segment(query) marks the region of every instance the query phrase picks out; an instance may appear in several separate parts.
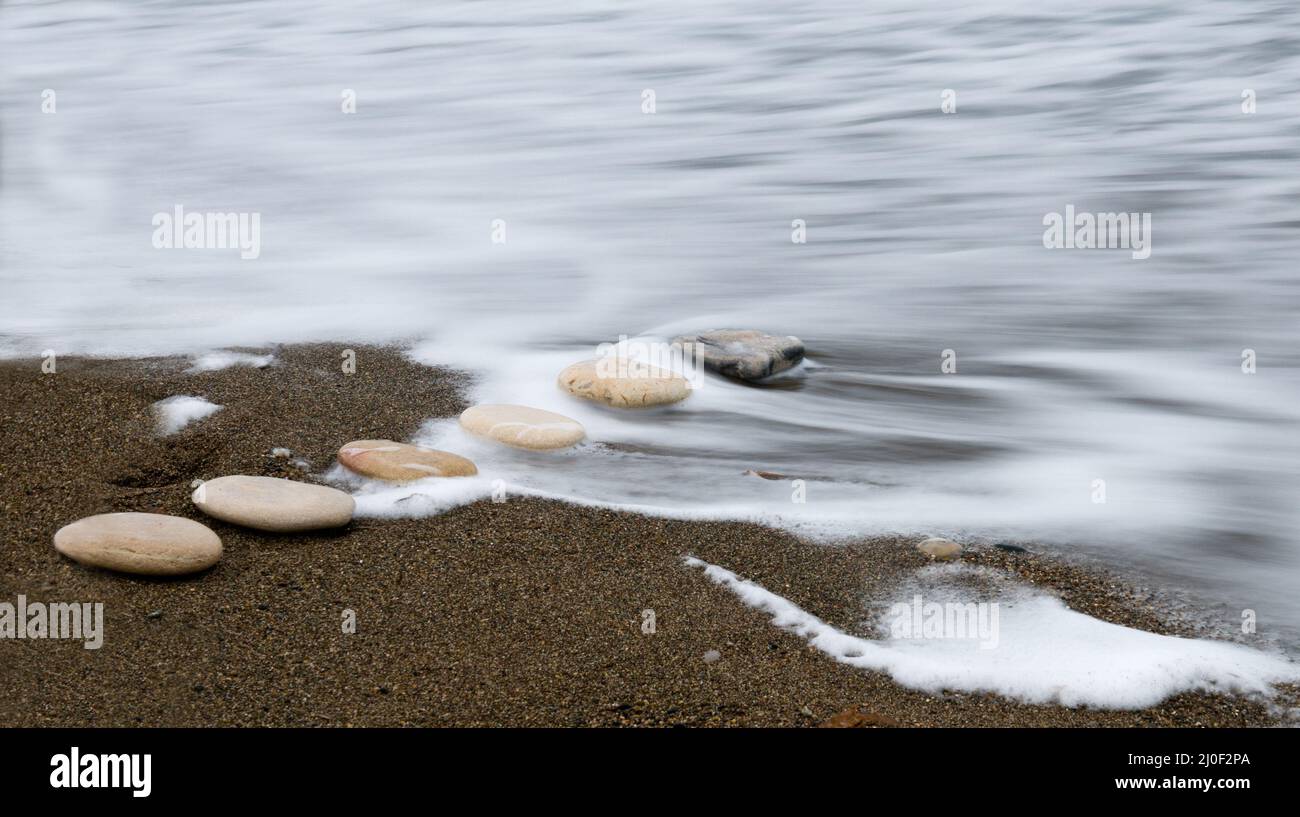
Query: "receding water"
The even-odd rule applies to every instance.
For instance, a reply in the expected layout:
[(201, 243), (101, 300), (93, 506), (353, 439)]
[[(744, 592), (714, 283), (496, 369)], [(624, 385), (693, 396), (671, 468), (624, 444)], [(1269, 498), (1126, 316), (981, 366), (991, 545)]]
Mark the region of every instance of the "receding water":
[[(1190, 591), (1225, 629), (1250, 607), (1267, 633), (1300, 631), (1300, 384), (1296, 324), (1300, 205), (1300, 11), (1287, 2), (1040, 3), (578, 3), (8, 2), (0, 13), (3, 176), (0, 191), (0, 347), (6, 355), (200, 353), (223, 347), (309, 340), (411, 342), (420, 358), (477, 373), (476, 398), (552, 407), (586, 422), (595, 444), (549, 459), (481, 448), (442, 422), (424, 436), (474, 453), (486, 476), (540, 492), (679, 515), (760, 518), (813, 533), (920, 532), (1023, 538), (1103, 557), (1148, 583)], [(678, 409), (636, 414), (601, 412), (556, 392), (554, 374), (605, 340), (721, 326), (756, 327), (805, 339), (811, 362), (773, 389), (712, 381)], [(1152, 255), (1143, 261), (1122, 250), (1045, 249), (1043, 217), (1072, 205), (1077, 211), (1151, 213)], [(243, 261), (237, 250), (155, 249), (152, 217), (175, 209), (261, 214), (261, 256)], [(790, 483), (740, 476), (751, 467), (806, 478), (807, 503), (795, 504)], [(1258, 372), (1242, 373), (1242, 350), (1255, 349)], [(956, 374), (939, 372), (944, 349), (956, 352)], [(940, 112), (943, 90), (956, 91), (956, 114)], [(793, 220), (807, 223), (807, 243), (791, 242)], [(343, 90), (355, 91), (356, 113), (341, 112)], [(1243, 113), (1243, 90), (1254, 90), (1258, 112)], [(505, 221), (506, 243), (492, 243), (493, 220)], [(44, 90), (55, 91), (56, 112), (42, 112)], [(654, 90), (655, 113), (643, 113), (644, 90)]]

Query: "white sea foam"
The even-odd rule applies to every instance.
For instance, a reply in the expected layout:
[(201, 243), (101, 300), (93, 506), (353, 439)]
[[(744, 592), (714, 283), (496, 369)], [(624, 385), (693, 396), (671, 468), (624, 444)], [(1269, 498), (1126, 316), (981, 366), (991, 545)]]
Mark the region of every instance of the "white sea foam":
[(257, 368), (263, 368), (270, 365), (274, 360), (274, 355), (257, 355), (246, 353), (226, 351), (216, 351), (197, 356), (186, 373), (198, 373), (215, 371), (235, 366), (249, 366)]
[(398, 485), (382, 484), (375, 481), (353, 494), (356, 501), (355, 515), (359, 517), (382, 518), (404, 518), (430, 516), (492, 496), (494, 486), (492, 480), (482, 476), (449, 478), (436, 477)]
[(1028, 703), (1125, 709), (1148, 707), (1181, 692), (1196, 690), (1268, 695), (1275, 684), (1300, 680), (1300, 666), (1281, 657), (1232, 643), (1164, 636), (1112, 624), (1072, 611), (1055, 598), (1024, 589), (1000, 597), (1000, 631), (996, 648), (984, 649), (973, 640), (952, 638), (874, 640), (848, 634), (826, 623), (782, 597), (723, 568), (689, 556), (687, 565), (702, 568), (710, 579), (735, 593), (744, 603), (770, 614), (773, 624), (801, 636), (818, 649), (844, 664), (887, 673), (902, 685), (937, 693), (944, 691), (991, 692)]
[(395, 483), (363, 476), (336, 463), (323, 474), (322, 478), (335, 487), (352, 493), (356, 502), (355, 516), (363, 518), (421, 518), (439, 514), (458, 506), (465, 505), (492, 496), (494, 488), (500, 492), (501, 482), (481, 472), (475, 477), (432, 477), (400, 483)]
[(207, 417), (223, 408), (201, 397), (178, 395), (156, 402), (154, 408), (159, 433), (165, 436), (178, 432), (191, 423)]

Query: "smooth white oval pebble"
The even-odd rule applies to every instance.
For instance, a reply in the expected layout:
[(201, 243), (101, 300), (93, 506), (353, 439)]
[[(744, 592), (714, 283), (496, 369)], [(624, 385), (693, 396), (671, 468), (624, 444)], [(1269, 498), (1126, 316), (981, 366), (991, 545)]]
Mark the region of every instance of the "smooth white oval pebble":
[(344, 526), (352, 519), (356, 501), (348, 494), (333, 488), (278, 478), (241, 475), (231, 475), (207, 481), (194, 491), (192, 499), (203, 512), (218, 519), (247, 527), (276, 532), (289, 532)]

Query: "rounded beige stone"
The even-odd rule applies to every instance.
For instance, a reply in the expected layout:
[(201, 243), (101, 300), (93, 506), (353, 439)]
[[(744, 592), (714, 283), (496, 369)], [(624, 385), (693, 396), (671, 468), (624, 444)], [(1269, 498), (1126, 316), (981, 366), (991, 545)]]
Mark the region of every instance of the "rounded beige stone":
[(448, 477), (473, 476), (479, 472), (472, 461), (452, 453), (386, 440), (360, 440), (348, 443), (338, 450), (337, 458), (340, 463), (350, 470), (364, 476), (387, 481), (406, 482), (432, 477)]
[(920, 542), (917, 546), (918, 551), (936, 560), (945, 561), (955, 559), (961, 552), (961, 546), (953, 541), (942, 538), (930, 538)]
[(559, 386), (574, 396), (603, 403), (617, 408), (640, 408), (676, 403), (686, 398), (690, 392), (688, 381), (682, 376), (670, 371), (648, 365), (625, 361), (625, 371), (620, 371), (619, 362), (612, 360), (605, 361), (589, 360), (573, 364), (563, 370), (558, 377)]
[(344, 526), (351, 520), (356, 501), (348, 494), (333, 488), (277, 478), (241, 475), (231, 475), (207, 481), (194, 491), (191, 499), (204, 513), (227, 522), (257, 529), (278, 532), (290, 532)]
[(222, 553), (222, 543), (217, 534), (201, 523), (181, 517), (148, 513), (124, 512), (91, 516), (72, 523), (56, 531), (53, 545), (62, 554), (83, 565), (142, 575), (180, 575), (201, 571), (217, 563)]
[(575, 420), (556, 413), (526, 406), (506, 404), (486, 404), (469, 407), (460, 415), (459, 422), (467, 431), (515, 447), (534, 450), (547, 450), (569, 447), (581, 441), (585, 436), (585, 428)]

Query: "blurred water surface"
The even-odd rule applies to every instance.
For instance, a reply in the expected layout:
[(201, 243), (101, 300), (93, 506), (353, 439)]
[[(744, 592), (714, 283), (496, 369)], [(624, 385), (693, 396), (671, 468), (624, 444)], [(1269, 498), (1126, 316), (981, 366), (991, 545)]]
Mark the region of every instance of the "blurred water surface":
[[(1300, 628), (1300, 432), (1296, 306), (1300, 216), (1300, 12), (1288, 2), (1041, 3), (778, 2), (529, 3), (7, 2), (1, 10), (0, 352), (162, 354), (301, 340), (411, 342), (421, 358), (476, 371), (476, 398), (543, 405), (583, 419), (599, 444), (549, 461), (481, 450), (483, 472), (553, 495), (682, 515), (758, 518), (820, 535), (889, 531), (1025, 538), (1102, 557), (1145, 582), (1188, 591), (1220, 628), (1232, 628), (1244, 607), (1258, 611), (1261, 629), (1293, 641)], [(554, 373), (605, 340), (731, 325), (802, 336), (812, 359), (776, 390), (713, 382), (675, 411), (626, 416), (575, 405), (553, 388)], [(1044, 250), (1042, 217), (1065, 209), (1153, 213), (1153, 256), (1139, 262), (1123, 251)], [(262, 256), (243, 262), (235, 251), (154, 249), (151, 216), (180, 204), (188, 210), (261, 213)], [(807, 478), (807, 503), (791, 503), (789, 484), (739, 476), (750, 467)], [(437, 423), (427, 439), (474, 445)], [(939, 374), (941, 350), (957, 352), (957, 374)], [(942, 90), (957, 92), (957, 114), (939, 112)], [(57, 114), (41, 113), (42, 90), (57, 92)], [(791, 243), (792, 220), (807, 222), (807, 244)], [(506, 220), (507, 243), (490, 242), (492, 220)], [(1245, 348), (1257, 351), (1258, 373), (1240, 372)], [(340, 112), (342, 90), (356, 91), (357, 113)], [(1258, 113), (1242, 113), (1243, 89), (1257, 93)], [(642, 113), (643, 90), (654, 90), (656, 113)], [(1094, 503), (1094, 479), (1106, 480), (1106, 503)]]

